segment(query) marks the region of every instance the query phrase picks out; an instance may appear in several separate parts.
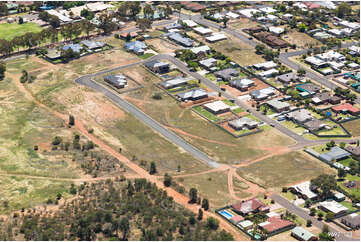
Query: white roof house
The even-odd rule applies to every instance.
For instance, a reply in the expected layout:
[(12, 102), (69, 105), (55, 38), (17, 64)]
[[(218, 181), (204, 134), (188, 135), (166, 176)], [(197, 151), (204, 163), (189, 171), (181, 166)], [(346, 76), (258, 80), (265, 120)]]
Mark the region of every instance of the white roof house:
[(266, 70), (274, 68), (278, 67), (277, 66), (277, 64), (276, 63), (272, 61), (267, 61), (269, 62), (265, 62), (252, 65), (257, 69), (262, 69)]
[(282, 34), (284, 32), (284, 28), (280, 27), (275, 27), (271, 26), (270, 28), (269, 26), (269, 30), (272, 34), (273, 33), (277, 35)]
[(214, 33), (210, 36), (206, 37), (206, 40), (210, 42), (215, 42), (227, 39), (227, 36), (225, 34), (221, 33)]
[(337, 214), (345, 212), (348, 210), (346, 207), (339, 203), (333, 200), (332, 201), (328, 201), (320, 202), (319, 205), (322, 208), (327, 211), (329, 211), (335, 214)]
[(229, 18), (231, 18), (236, 19), (240, 17), (240, 15), (232, 12), (229, 12), (225, 15)]
[(293, 15), (288, 13), (282, 15), (282, 19), (286, 19), (285, 20), (293, 18)]
[(244, 9), (237, 11), (242, 15), (248, 18), (252, 18), (254, 16), (252, 15), (260, 12), (260, 11), (256, 9)]
[(259, 10), (263, 12), (268, 14), (271, 13), (277, 12), (277, 10), (271, 7), (265, 7), (263, 8), (259, 8)]
[(328, 33), (324, 32), (318, 32), (314, 34), (313, 37), (320, 40), (321, 39), (326, 39), (330, 37), (330, 35)]
[(328, 9), (336, 9), (336, 7), (335, 3), (334, 3), (331, 1), (319, 1), (315, 3), (317, 3), (317, 4)]
[(106, 9), (114, 7), (114, 6), (110, 4), (106, 4), (103, 2), (90, 2), (92, 3), (87, 3), (86, 6), (87, 7), (89, 11), (96, 12), (106, 10)]
[(198, 24), (191, 20), (183, 20), (183, 23), (187, 25), (187, 26), (192, 28), (198, 26)]
[(243, 228), (248, 228), (252, 226), (253, 224), (254, 223), (249, 220), (245, 220), (241, 222), (239, 224), (237, 224)]
[(268, 78), (272, 76), (273, 75), (277, 74), (280, 72), (276, 69), (273, 68), (259, 73), (258, 74), (258, 75), (264, 78)]
[(50, 10), (46, 10), (46, 12), (47, 12), (51, 15), (53, 15), (57, 17), (63, 22), (71, 22), (72, 20), (67, 14), (67, 13), (64, 9), (63, 11), (59, 10), (60, 11), (52, 9)]
[(333, 50), (330, 50), (330, 51), (320, 54), (316, 55), (315, 57), (316, 57), (321, 60), (324, 61), (333, 61), (331, 60), (337, 61), (341, 61), (345, 60), (345, 56)]
[(194, 47), (190, 49), (193, 53), (198, 54), (203, 52), (205, 53), (211, 50), (210, 49), (207, 45), (206, 45), (202, 45), (204, 46)]
[(348, 49), (352, 51), (354, 51), (360, 53), (360, 47), (355, 45), (352, 46), (348, 48)]
[(344, 32), (340, 29), (329, 29), (328, 32), (329, 33), (337, 37), (340, 37), (344, 35)]
[(311, 182), (309, 181), (308, 181), (292, 186), (292, 188), (296, 190), (299, 193), (305, 196), (309, 199), (312, 199), (317, 197), (317, 194), (311, 191), (310, 186), (311, 186)]
[(305, 60), (307, 63), (318, 66), (326, 64), (326, 62), (320, 59), (313, 56), (309, 56), (311, 57), (307, 57)]
[(358, 29), (360, 28), (360, 24), (354, 22), (344, 21), (346, 20), (339, 22), (339, 26), (340, 25), (344, 27), (354, 29)]
[(194, 31), (199, 34), (204, 35), (210, 34), (214, 32), (211, 30), (212, 29), (201, 27), (200, 27), (193, 28)]
[(207, 109), (215, 113), (221, 112), (224, 111), (229, 110), (230, 106), (225, 103), (222, 101), (217, 101), (209, 103), (208, 103), (204, 105), (206, 109)]

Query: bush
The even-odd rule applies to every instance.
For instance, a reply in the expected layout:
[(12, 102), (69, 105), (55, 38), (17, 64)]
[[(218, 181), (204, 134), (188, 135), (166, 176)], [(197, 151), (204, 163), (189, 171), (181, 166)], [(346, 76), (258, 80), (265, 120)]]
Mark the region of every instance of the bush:
[(206, 221), (206, 225), (209, 229), (216, 230), (218, 229), (219, 225), (219, 220), (216, 219), (212, 217), (209, 217)]
[(58, 145), (62, 142), (62, 138), (58, 136), (56, 136), (53, 141), (52, 144), (54, 145)]

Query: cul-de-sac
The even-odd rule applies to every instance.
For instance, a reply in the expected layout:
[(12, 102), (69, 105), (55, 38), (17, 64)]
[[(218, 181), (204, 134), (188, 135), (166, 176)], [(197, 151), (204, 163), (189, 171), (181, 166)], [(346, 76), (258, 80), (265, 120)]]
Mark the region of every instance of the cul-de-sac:
[(71, 240), (192, 241), (262, 240), (279, 241), (360, 241), (360, 1), (0, 1), (0, 241)]

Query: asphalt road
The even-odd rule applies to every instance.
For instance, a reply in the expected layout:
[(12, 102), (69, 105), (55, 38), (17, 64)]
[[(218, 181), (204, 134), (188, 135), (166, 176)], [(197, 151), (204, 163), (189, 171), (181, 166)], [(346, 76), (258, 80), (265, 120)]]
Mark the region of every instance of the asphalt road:
[[(315, 217), (310, 216), (308, 213), (299, 207), (293, 204), (286, 199), (281, 196), (276, 194), (272, 194), (271, 197), (273, 200), (285, 208), (289, 211), (304, 219), (305, 220), (311, 220), (313, 225), (317, 227), (318, 228), (322, 229), (324, 225), (328, 225), (321, 221), (320, 221)], [(359, 241), (359, 240), (349, 237), (343, 233), (338, 231), (332, 227), (328, 226), (330, 231), (331, 232), (335, 234), (335, 239), (338, 241)]]

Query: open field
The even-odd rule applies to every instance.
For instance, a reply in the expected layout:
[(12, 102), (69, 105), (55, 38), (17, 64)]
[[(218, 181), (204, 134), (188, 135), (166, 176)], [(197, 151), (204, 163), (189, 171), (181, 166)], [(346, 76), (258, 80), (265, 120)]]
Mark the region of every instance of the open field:
[(247, 18), (245, 18), (241, 17), (243, 18), (232, 20), (230, 20), (227, 24), (228, 27), (235, 29), (239, 31), (241, 31), (243, 29), (248, 28), (255, 27), (259, 25), (256, 21), (253, 21)]
[(299, 182), (309, 180), (321, 174), (334, 172), (327, 166), (313, 157), (301, 152), (291, 152), (286, 154), (265, 159), (265, 160), (252, 164), (246, 167), (239, 168), (237, 172), (243, 177), (266, 188), (272, 188), (285, 186)]
[(292, 45), (293, 44), (300, 48), (309, 48), (311, 44), (313, 47), (318, 46), (322, 44), (321, 42), (313, 38), (305, 33), (302, 33), (295, 30), (289, 30), (287, 34), (283, 35), (282, 38), (283, 39)]
[(20, 36), (28, 32), (39, 32), (43, 29), (40, 26), (34, 23), (29, 22), (27, 23), (22, 24), (14, 23), (4, 23), (0, 24), (0, 39), (3, 39), (10, 40), (17, 36)]
[(357, 137), (361, 136), (360, 135), (360, 121), (358, 118), (357, 120), (353, 120), (353, 121), (346, 122), (342, 124), (346, 130), (347, 129), (350, 132), (352, 136)]
[[(220, 162), (237, 163), (243, 162), (263, 155), (267, 153), (268, 148), (272, 147), (287, 146), (293, 144), (292, 140), (281, 134), (276, 130), (269, 130), (253, 135), (244, 137), (237, 139), (224, 131), (218, 128), (212, 123), (206, 120), (188, 108), (179, 107), (179, 103), (153, 84), (160, 82), (160, 79), (148, 73), (144, 73), (144, 69), (140, 67), (127, 70), (126, 73), (136, 79), (136, 75), (143, 76), (145, 75), (143, 83), (145, 87), (134, 92), (127, 93), (121, 95), (126, 99), (138, 107), (154, 119), (166, 126), (170, 129), (201, 150), (205, 152), (210, 156)], [(156, 93), (162, 93), (162, 100), (153, 100), (152, 95)], [(138, 80), (143, 81), (139, 77)]]

